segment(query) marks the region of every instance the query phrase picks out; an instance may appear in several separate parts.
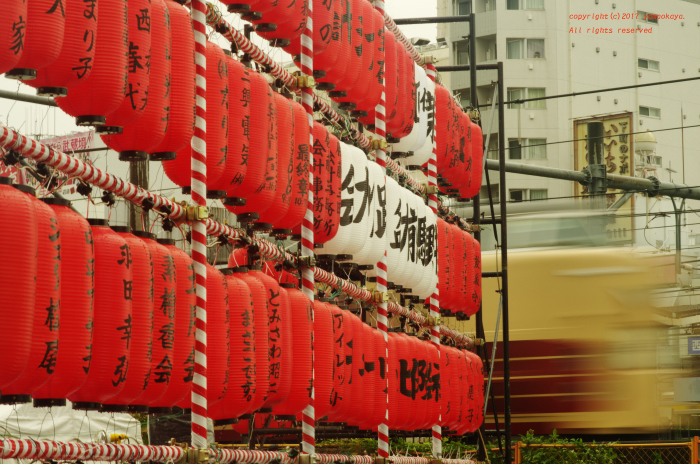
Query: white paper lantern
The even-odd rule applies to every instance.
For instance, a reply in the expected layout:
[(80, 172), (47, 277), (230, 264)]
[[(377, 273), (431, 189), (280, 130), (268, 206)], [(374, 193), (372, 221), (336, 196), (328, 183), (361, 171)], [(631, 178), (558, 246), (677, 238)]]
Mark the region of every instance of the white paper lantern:
[(418, 165), (422, 166), (428, 162), (432, 153), (435, 133), (435, 82), (428, 78), (423, 71), (425, 79), (425, 85), (420, 87), (417, 97), (418, 113), (420, 119), (421, 125), (422, 134), (426, 137), (424, 141), (418, 148), (420, 141), (420, 134), (416, 147), (413, 151), (413, 155), (407, 157), (405, 161), (407, 165)]
[(366, 218), (367, 222), (367, 239), (362, 250), (354, 256), (354, 261), (360, 264), (370, 264), (375, 265), (383, 255), (386, 244), (386, 225), (385, 214), (386, 206), (385, 202), (386, 196), (384, 190), (384, 174), (382, 168), (374, 162), (368, 162), (370, 189)]
[(401, 215), (398, 209), (400, 202), (402, 205), (401, 196), (404, 189), (392, 178), (387, 176), (386, 181), (387, 207), (387, 231), (386, 229), (388, 243), (387, 248), (387, 275), (388, 281), (395, 282), (393, 280), (400, 262), (400, 249), (394, 244), (396, 240), (395, 236), (398, 231), (399, 224)]
[[(354, 175), (351, 181), (349, 179), (348, 190), (352, 189), (353, 193), (353, 212), (351, 217), (347, 215), (347, 219), (352, 221), (350, 228), (351, 233), (346, 248), (346, 253), (354, 256), (352, 262), (356, 262), (355, 255), (361, 252), (368, 238), (368, 221), (369, 213), (368, 208), (370, 187), (368, 178), (369, 170), (367, 157), (361, 149), (354, 147), (349, 147), (352, 154), (352, 170)], [(341, 225), (343, 222), (343, 217), (341, 214)], [(344, 179), (343, 184), (346, 183)]]
[[(338, 230), (335, 237), (324, 244), (323, 249), (319, 249), (319, 254), (343, 254), (347, 253), (345, 250), (348, 245), (348, 240), (351, 235), (351, 227), (352, 223), (348, 223), (342, 219), (345, 214), (353, 215), (353, 209), (354, 189), (347, 188), (341, 189), (341, 203), (340, 216)], [(344, 186), (354, 159), (351, 154), (352, 147), (340, 141), (341, 157), (341, 182)], [(344, 202), (346, 206), (342, 206)]]

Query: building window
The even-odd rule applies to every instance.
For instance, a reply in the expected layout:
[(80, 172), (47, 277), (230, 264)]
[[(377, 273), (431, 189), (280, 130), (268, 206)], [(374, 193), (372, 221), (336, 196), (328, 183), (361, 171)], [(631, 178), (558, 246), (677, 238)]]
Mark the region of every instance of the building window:
[(463, 108), (469, 108), (470, 106), (470, 97), (468, 93), (468, 91), (464, 92), (462, 92), (460, 96), (460, 103)]
[(509, 153), (509, 159), (513, 160), (532, 159), (546, 159), (546, 139), (540, 138), (532, 138), (526, 139), (523, 138), (519, 139), (509, 139), (508, 143)]
[(517, 202), (531, 200), (531, 201), (540, 200), (546, 200), (548, 197), (548, 189), (512, 189), (509, 191), (510, 201), (513, 202)]
[(470, 0), (466, 0), (468, 1), (458, 1), (456, 5), (456, 9), (457, 15), (468, 15), (472, 13), (472, 1)]
[[(546, 96), (545, 88), (509, 88), (507, 91), (507, 101), (534, 98), (542, 98)], [(537, 100), (535, 101), (529, 101), (524, 103), (524, 108), (531, 109), (546, 109), (546, 100)], [(517, 109), (518, 107), (522, 108), (523, 103), (510, 103), (508, 106), (509, 109)]]
[(521, 10), (519, 9), (528, 10), (544, 10), (544, 0), (507, 0), (507, 6), (506, 4), (508, 10)]
[(458, 65), (469, 65), (469, 49), (467, 41), (461, 41), (456, 43), (455, 47), (456, 51), (455, 53)]
[(545, 54), (544, 39), (507, 39), (506, 43), (507, 47), (507, 59), (522, 59), (526, 58), (535, 59), (540, 59), (545, 58)]
[(638, 67), (641, 69), (646, 69), (655, 71), (659, 71), (659, 62), (654, 60), (640, 59), (638, 59)]
[(658, 17), (658, 15), (656, 14), (651, 13), (642, 11), (638, 11), (638, 16), (636, 20), (654, 24), (659, 24)]
[(640, 106), (639, 108), (639, 112), (640, 116), (646, 116), (656, 118), (660, 118), (660, 109), (651, 107)]
[(486, 12), (496, 10), (496, 0), (485, 0), (484, 7), (484, 11)]

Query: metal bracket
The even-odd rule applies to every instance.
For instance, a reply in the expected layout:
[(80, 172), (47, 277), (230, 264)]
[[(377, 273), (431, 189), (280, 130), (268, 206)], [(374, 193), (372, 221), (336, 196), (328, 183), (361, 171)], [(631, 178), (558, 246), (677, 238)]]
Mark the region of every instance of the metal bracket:
[(389, 296), (387, 292), (381, 292), (375, 291), (372, 295), (372, 301), (375, 303), (380, 304), (389, 300)]
[(298, 457), (298, 464), (314, 464), (318, 461), (317, 460), (316, 456), (311, 454), (299, 454)]
[(657, 178), (653, 176), (650, 176), (646, 178), (652, 183), (653, 187), (649, 190), (645, 192), (648, 197), (653, 197), (658, 196), (660, 188), (660, 182)]
[(429, 326), (437, 326), (441, 325), (441, 320), (440, 316), (428, 316), (426, 320)]
[(189, 448), (185, 450), (186, 452), (186, 456), (185, 460), (186, 464), (197, 464), (206, 463), (209, 461), (210, 453), (208, 449)]
[(588, 187), (588, 192), (591, 194), (604, 194), (607, 190), (607, 176), (606, 165), (602, 164), (593, 164), (585, 167), (581, 172), (586, 176), (586, 180), (580, 183)]
[(308, 268), (317, 266), (316, 265), (316, 258), (313, 256), (298, 256), (297, 258), (298, 266), (300, 267), (304, 267)]
[(187, 220), (192, 221), (200, 221), (205, 220), (209, 218), (209, 211), (207, 207), (203, 206), (196, 205), (194, 206), (186, 206), (186, 214)]
[(388, 145), (386, 140), (377, 138), (373, 138), (372, 140), (371, 138), (371, 143), (370, 148), (374, 150), (381, 149), (381, 150), (385, 150), (386, 149)]
[(315, 85), (315, 79), (311, 76), (303, 75), (299, 73), (295, 75), (296, 79), (296, 87), (300, 89), (303, 88), (313, 88)]
[(435, 195), (439, 194), (439, 187), (436, 185), (427, 185), (425, 189), (427, 194)]

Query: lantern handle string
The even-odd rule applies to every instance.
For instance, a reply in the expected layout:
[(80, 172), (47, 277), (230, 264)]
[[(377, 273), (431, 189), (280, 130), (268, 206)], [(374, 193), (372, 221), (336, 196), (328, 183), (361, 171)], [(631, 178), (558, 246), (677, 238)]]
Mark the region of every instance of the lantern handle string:
[(41, 422), (39, 431), (37, 435), (39, 437), (41, 437), (41, 433), (43, 429), (43, 425), (46, 420), (47, 416), (51, 415), (51, 418), (53, 426), (53, 441), (56, 441), (56, 430), (54, 417), (52, 413), (52, 407), (49, 407)]

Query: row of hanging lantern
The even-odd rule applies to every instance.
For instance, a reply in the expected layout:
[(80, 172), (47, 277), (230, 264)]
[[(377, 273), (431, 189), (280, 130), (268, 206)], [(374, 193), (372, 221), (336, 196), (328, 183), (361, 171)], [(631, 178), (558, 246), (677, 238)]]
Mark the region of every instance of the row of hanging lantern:
[(447, 315), (456, 315), (462, 313), (467, 316), (475, 314), (480, 308), (482, 292), (481, 285), (481, 245), (470, 233), (463, 231), (457, 225), (437, 219), (438, 271), (439, 281), (438, 286), (440, 297), (440, 308), (447, 312)]

